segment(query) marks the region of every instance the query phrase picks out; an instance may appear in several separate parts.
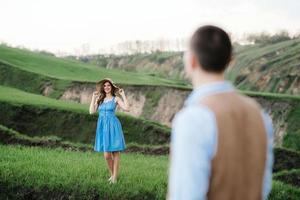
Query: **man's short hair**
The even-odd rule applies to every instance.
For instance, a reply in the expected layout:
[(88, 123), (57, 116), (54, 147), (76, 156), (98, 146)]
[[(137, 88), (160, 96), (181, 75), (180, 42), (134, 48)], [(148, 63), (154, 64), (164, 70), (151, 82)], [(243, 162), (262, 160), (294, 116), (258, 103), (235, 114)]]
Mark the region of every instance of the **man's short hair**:
[(208, 72), (220, 73), (224, 71), (227, 67), (231, 59), (232, 53), (232, 46), (230, 38), (228, 34), (222, 29), (215, 26), (207, 25), (208, 26), (203, 26), (197, 29), (193, 35), (191, 39), (191, 50), (196, 54), (199, 63), (204, 70)]

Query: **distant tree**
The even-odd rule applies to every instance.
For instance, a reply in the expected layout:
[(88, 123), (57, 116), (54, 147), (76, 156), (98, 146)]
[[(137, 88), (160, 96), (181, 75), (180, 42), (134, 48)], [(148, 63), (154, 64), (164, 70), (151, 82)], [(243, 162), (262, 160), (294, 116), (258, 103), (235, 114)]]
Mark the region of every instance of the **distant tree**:
[(300, 30), (294, 35), (293, 39), (300, 39)]
[(247, 37), (247, 40), (250, 42), (257, 44), (271, 44), (275, 43), (292, 39), (289, 34), (288, 31), (284, 30), (281, 31), (272, 35), (269, 33), (265, 32), (249, 34)]
[[(140, 54), (146, 53), (165, 52), (170, 52), (183, 51), (186, 47), (186, 39), (180, 38), (182, 39), (174, 39), (176, 40), (161, 38), (160, 39), (154, 40), (141, 40), (127, 41), (119, 43), (115, 45), (110, 46), (110, 48), (106, 50), (108, 51), (101, 50), (101, 52), (106, 52), (109, 54), (127, 55)], [(77, 55), (81, 55), (82, 56), (86, 55), (88, 51), (84, 51), (84, 48), (82, 48), (77, 50)], [(86, 48), (87, 50), (90, 48)]]
[(288, 40), (292, 39), (290, 36), (288, 31), (284, 30), (283, 30), (278, 33), (274, 35), (270, 38), (271, 43), (274, 43)]
[(136, 53), (142, 53), (142, 42), (138, 40), (136, 40), (135, 43), (136, 49)]
[(44, 55), (53, 56), (55, 57), (55, 54), (44, 50), (40, 50), (42, 51), (36, 51), (39, 53)]
[(6, 42), (1, 40), (0, 43), (0, 45), (7, 46), (8, 47), (12, 45), (10, 45)]
[(85, 63), (87, 63), (91, 60), (86, 56), (81, 56), (80, 55), (79, 60)]

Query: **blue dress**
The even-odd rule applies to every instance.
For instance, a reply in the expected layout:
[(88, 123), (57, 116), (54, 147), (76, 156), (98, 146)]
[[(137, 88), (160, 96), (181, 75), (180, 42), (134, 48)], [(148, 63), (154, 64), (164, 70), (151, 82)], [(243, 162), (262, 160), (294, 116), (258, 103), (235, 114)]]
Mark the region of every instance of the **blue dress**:
[(121, 124), (115, 113), (116, 106), (115, 97), (114, 97), (110, 100), (102, 103), (98, 108), (99, 115), (97, 123), (96, 134), (95, 140), (94, 151), (101, 152), (123, 151), (126, 148), (125, 141)]

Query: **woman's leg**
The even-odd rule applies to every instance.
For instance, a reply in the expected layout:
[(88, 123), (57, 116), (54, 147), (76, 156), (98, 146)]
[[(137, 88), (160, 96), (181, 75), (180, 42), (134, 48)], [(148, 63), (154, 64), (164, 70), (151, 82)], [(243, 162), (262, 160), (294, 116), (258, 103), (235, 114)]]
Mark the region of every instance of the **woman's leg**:
[(114, 163), (113, 156), (111, 152), (104, 152), (104, 157), (108, 166), (111, 176), (112, 177), (114, 173), (113, 174), (114, 168)]
[(114, 158), (113, 167), (113, 181), (116, 181), (117, 179), (118, 174), (119, 170), (120, 157), (120, 153), (118, 150), (117, 152), (113, 152), (113, 160)]

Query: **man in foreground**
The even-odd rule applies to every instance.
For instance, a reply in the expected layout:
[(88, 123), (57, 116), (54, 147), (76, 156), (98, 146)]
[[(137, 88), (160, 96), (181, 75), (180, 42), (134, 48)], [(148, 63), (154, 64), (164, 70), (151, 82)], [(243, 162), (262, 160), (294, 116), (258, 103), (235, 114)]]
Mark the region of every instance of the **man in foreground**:
[(237, 92), (232, 84), (224, 79), (224, 73), (232, 58), (232, 45), (228, 34), (218, 27), (212, 26), (202, 26), (194, 33), (190, 41), (189, 48), (185, 55), (185, 70), (193, 85), (193, 90), (185, 102), (184, 107), (174, 118), (172, 126), (171, 149), (170, 158), (169, 181), (167, 198), (171, 200), (209, 199), (228, 200), (241, 200), (266, 199), (271, 189), (273, 157), (272, 143), (273, 143), (272, 123), (270, 118), (253, 99), (242, 95)]

